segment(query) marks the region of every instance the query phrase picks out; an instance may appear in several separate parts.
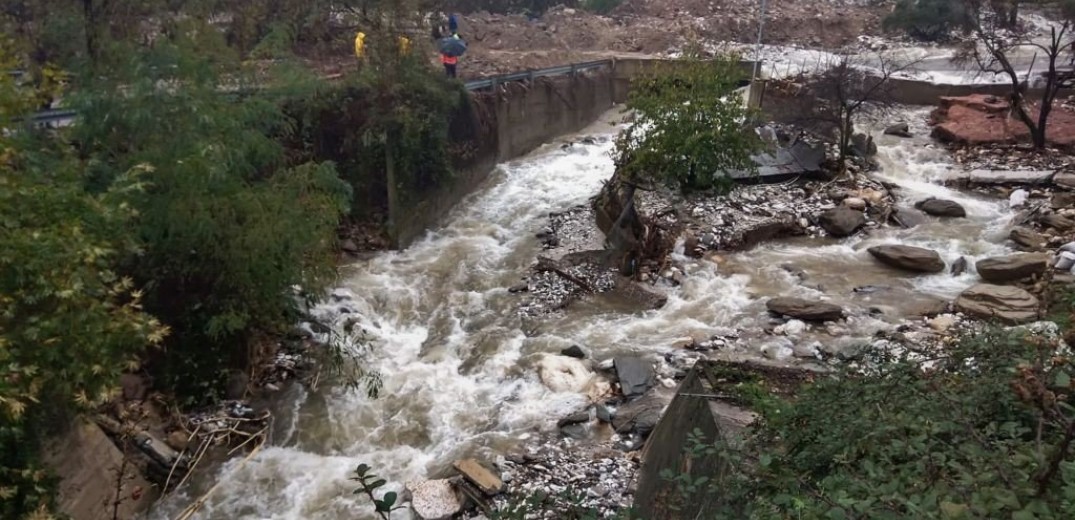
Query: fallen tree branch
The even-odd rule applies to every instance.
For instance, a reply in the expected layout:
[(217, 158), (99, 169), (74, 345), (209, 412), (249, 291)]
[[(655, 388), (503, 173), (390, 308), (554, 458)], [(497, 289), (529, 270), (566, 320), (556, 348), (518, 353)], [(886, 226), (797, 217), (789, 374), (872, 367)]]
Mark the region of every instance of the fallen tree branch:
[(592, 293), (597, 292), (588, 283), (575, 276), (561, 268), (556, 262), (545, 257), (539, 257), (536, 270), (540, 272), (552, 272), (581, 288), (584, 292)]

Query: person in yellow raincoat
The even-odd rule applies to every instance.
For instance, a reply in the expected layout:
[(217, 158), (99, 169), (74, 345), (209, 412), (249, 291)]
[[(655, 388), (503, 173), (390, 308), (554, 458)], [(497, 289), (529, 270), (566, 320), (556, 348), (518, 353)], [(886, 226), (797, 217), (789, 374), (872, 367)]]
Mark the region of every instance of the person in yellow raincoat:
[(364, 32), (360, 31), (356, 35), (354, 45), (355, 43), (355, 53), (356, 57), (360, 60), (365, 60), (366, 56), (365, 41), (366, 36)]

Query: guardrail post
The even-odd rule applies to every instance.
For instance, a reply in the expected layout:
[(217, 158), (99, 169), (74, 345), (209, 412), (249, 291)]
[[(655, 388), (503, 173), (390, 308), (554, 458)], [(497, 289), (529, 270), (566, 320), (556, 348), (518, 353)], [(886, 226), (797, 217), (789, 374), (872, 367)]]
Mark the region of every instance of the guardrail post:
[(572, 78), (577, 78), (578, 70), (578, 65), (573, 63), (571, 66), (571, 74)]

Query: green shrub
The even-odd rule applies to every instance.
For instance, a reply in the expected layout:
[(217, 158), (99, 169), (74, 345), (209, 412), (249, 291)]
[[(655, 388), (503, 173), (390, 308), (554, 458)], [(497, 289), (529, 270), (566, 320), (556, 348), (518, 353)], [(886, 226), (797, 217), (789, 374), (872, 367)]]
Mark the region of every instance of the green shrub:
[(586, 10), (599, 14), (609, 14), (623, 2), (623, 0), (583, 0), (581, 3), (581, 7)]
[(1013, 334), (990, 334), (971, 339), (943, 355), (893, 357), (877, 353), (861, 360), (860, 369), (819, 380), (782, 408), (766, 412), (759, 427), (741, 448), (724, 445), (705, 447), (711, 453), (722, 453), (734, 469), (704, 488), (706, 493), (717, 493), (723, 507), (709, 518), (871, 518), (970, 518), (1063, 519), (1075, 516), (1075, 458), (1070, 445), (1075, 435), (1071, 351), (1055, 342)]
[(736, 57), (723, 57), (709, 61), (689, 57), (667, 69), (656, 69), (638, 82), (632, 90), (626, 107), (635, 113), (635, 120), (619, 137), (616, 148), (618, 170), (635, 181), (653, 181), (686, 191), (730, 188), (732, 181), (726, 173), (730, 170), (753, 170), (754, 164), (751, 155), (760, 146), (757, 137), (747, 126), (748, 112), (740, 95), (736, 92), (743, 77)]

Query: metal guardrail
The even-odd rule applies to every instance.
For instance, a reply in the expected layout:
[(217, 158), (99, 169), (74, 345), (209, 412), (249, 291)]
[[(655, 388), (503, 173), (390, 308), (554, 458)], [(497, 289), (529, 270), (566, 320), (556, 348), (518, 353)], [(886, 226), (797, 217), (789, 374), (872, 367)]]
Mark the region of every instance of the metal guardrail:
[[(523, 81), (532, 81), (537, 78), (567, 75), (574, 75), (580, 72), (612, 66), (613, 60), (599, 60), (594, 61), (562, 66), (511, 73), (466, 82), (465, 86), (469, 91), (473, 91), (491, 88), (502, 84)], [(64, 109), (51, 109), (35, 113), (29, 118), (34, 124), (41, 125), (63, 124), (72, 120), (77, 116), (76, 110)], [(20, 71), (9, 71), (13, 74)]]
[(566, 75), (574, 75), (579, 72), (612, 66), (613, 60), (600, 60), (562, 66), (518, 72), (469, 81), (465, 83), (466, 88), (471, 91), (480, 90), (494, 87), (501, 84), (522, 81), (533, 81), (535, 78)]

